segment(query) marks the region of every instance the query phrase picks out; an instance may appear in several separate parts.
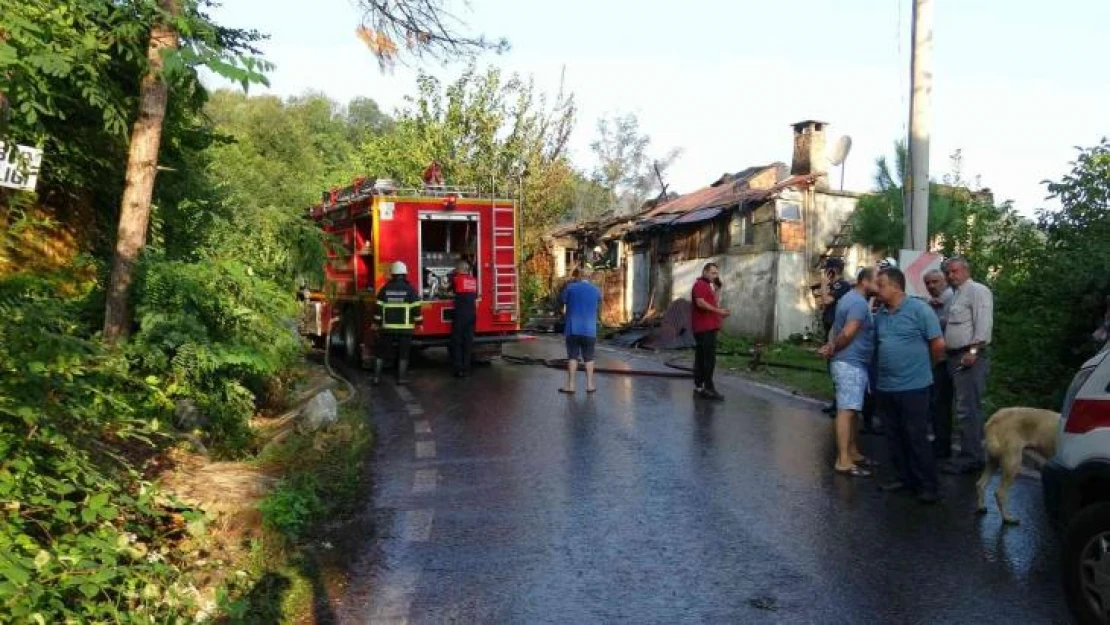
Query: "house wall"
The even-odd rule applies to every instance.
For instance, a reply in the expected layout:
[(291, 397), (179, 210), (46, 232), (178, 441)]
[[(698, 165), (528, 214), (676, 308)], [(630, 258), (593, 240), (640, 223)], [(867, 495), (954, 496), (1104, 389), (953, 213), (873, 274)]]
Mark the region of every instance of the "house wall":
[[(723, 325), (725, 331), (773, 341), (786, 340), (792, 335), (819, 331), (819, 309), (809, 287), (817, 274), (815, 263), (853, 212), (859, 197), (855, 195), (821, 190), (787, 190), (778, 200), (770, 201), (751, 210), (734, 212), (728, 223), (728, 245), (726, 253), (700, 258), (678, 260), (656, 253), (648, 256), (652, 264), (649, 281), (655, 288), (655, 312), (662, 314), (671, 301), (681, 298), (688, 299), (694, 282), (707, 262), (718, 262), (722, 281), (721, 304), (733, 312)], [(855, 247), (849, 251), (848, 267), (851, 272), (872, 260), (867, 250)], [(798, 204), (801, 219), (782, 219), (795, 208), (783, 204)], [(664, 232), (655, 242), (654, 249), (670, 249)], [(630, 278), (636, 274), (635, 263), (642, 257), (635, 257), (626, 274)], [(629, 278), (625, 284), (633, 290), (637, 281)], [(743, 235), (746, 228), (752, 234), (746, 241)], [(635, 293), (629, 293), (626, 302), (636, 298)], [(635, 312), (635, 305), (625, 308)]]
[(720, 270), (722, 285), (719, 304), (732, 312), (724, 321), (723, 328), (726, 332), (768, 339), (773, 333), (774, 307), (774, 279), (775, 271), (774, 254), (770, 252), (720, 255), (716, 257), (676, 262), (672, 264), (674, 295), (669, 301), (676, 299), (689, 299), (694, 282), (700, 276), (705, 263), (716, 262)]
[(779, 253), (775, 286), (774, 313), (774, 325), (770, 340), (779, 341), (788, 339), (791, 335), (816, 332), (818, 319), (816, 303), (809, 289), (807, 258), (804, 252), (783, 251)]

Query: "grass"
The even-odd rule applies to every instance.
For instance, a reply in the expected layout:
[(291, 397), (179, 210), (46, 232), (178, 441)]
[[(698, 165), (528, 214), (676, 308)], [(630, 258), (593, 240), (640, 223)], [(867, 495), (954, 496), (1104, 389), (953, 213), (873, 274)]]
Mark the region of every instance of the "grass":
[(268, 447), (254, 462), (281, 477), (278, 486), (258, 505), (262, 515), (263, 532), (261, 539), (252, 543), (248, 561), (242, 564), (246, 572), (235, 586), (229, 587), (220, 600), (221, 623), (265, 623), (336, 622), (328, 604), (328, 587), (342, 572), (320, 560), (342, 559), (349, 554), (328, 555), (329, 551), (348, 551), (331, 545), (336, 522), (356, 518), (364, 502), (368, 478), (366, 464), (373, 437), (365, 416), (366, 407), (357, 400), (341, 407), (338, 422), (315, 433), (291, 435), (279, 445)]
[(825, 359), (814, 353), (819, 344), (784, 342), (762, 345), (761, 363), (753, 369), (753, 357), (756, 351), (756, 341), (746, 337), (723, 334), (719, 337), (718, 352), (718, 368), (724, 368), (756, 380), (788, 389), (802, 395), (831, 401), (834, 395), (831, 378), (827, 372)]

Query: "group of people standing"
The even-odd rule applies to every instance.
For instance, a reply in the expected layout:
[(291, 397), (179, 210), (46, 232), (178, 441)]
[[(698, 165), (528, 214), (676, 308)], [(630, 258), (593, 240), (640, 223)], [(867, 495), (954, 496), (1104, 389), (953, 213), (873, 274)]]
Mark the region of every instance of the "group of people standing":
[[(967, 260), (956, 256), (943, 262), (941, 270), (928, 273), (923, 280), (931, 298), (927, 300), (907, 295), (905, 274), (891, 262), (860, 269), (854, 284), (845, 289), (841, 286), (843, 265), (837, 258), (831, 265), (829, 296), (825, 305), (833, 307), (828, 342), (818, 351), (828, 359), (836, 393), (836, 421), (837, 455), (833, 468), (837, 473), (855, 477), (869, 477), (878, 464), (860, 452), (857, 442), (860, 415), (864, 412), (869, 395), (873, 395), (875, 412), (880, 415), (896, 477), (882, 486), (885, 491), (913, 491), (923, 504), (940, 500), (938, 469), (955, 474), (974, 473), (983, 469), (983, 399), (989, 367), (989, 351), (993, 322), (993, 297), (988, 287), (972, 280)], [(960, 426), (960, 455), (952, 459), (952, 409)]]

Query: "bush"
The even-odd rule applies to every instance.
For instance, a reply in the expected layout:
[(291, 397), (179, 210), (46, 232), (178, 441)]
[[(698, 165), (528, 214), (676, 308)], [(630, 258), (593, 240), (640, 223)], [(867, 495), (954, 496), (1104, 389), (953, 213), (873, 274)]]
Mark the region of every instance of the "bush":
[(193, 399), (208, 419), (205, 431), (216, 450), (226, 455), (238, 455), (250, 447), (251, 438), (247, 423), (255, 410), (255, 397), (267, 390), (267, 383), (295, 363), (303, 353), (303, 343), (290, 323), (294, 314), (294, 297), (271, 282), (255, 276), (249, 268), (232, 261), (190, 263), (153, 260), (144, 265), (136, 295), (140, 327), (127, 348), (140, 370), (167, 377), (166, 393), (171, 397)]
[(47, 294), (56, 277), (20, 276), (0, 283), (0, 387), (0, 613), (21, 622), (167, 622), (186, 605), (180, 588), (175, 584), (180, 569), (161, 548), (167, 533), (184, 520), (156, 505), (156, 492), (133, 467), (154, 450), (164, 421), (173, 405), (159, 388), (157, 377), (135, 378), (125, 357), (105, 350), (82, 336), (88, 329), (78, 321), (84, 304), (82, 295), (67, 299)]
[(324, 508), (323, 504), (317, 493), (318, 486), (312, 473), (298, 474), (293, 481), (282, 481), (275, 489), (259, 506), (265, 526), (292, 540), (301, 538), (314, 519), (318, 517)]

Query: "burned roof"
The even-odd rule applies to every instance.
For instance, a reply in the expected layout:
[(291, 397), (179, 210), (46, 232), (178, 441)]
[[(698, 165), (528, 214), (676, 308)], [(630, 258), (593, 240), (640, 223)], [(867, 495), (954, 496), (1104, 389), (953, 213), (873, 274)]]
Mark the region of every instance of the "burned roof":
[(572, 236), (597, 240), (619, 238), (633, 232), (642, 232), (662, 227), (687, 226), (713, 219), (734, 208), (752, 204), (761, 204), (787, 188), (803, 184), (810, 184), (818, 177), (814, 175), (789, 175), (786, 164), (778, 162), (766, 165), (749, 167), (734, 174), (725, 174), (706, 187), (647, 208), (638, 214), (614, 217), (583, 223), (562, 225), (546, 234), (550, 238)]
[(750, 196), (752, 191), (758, 191), (773, 186), (786, 176), (786, 166), (780, 162), (767, 165), (750, 167), (735, 174), (726, 174), (710, 185), (659, 205), (644, 215), (649, 218), (669, 213), (683, 213), (699, 209), (729, 207), (740, 203)]

